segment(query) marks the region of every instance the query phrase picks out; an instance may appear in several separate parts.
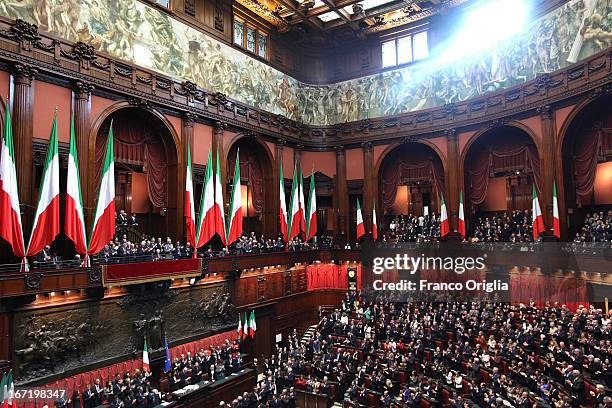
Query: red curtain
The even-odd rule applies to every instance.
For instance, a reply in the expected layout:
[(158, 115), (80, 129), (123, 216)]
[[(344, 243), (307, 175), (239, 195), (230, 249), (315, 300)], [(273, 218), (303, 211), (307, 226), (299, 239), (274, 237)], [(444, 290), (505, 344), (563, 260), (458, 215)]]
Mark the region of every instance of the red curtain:
[[(78, 388), (81, 392), (85, 387), (94, 383), (95, 379), (100, 378), (103, 386), (109, 381), (113, 379), (116, 373), (133, 372), (137, 369), (142, 369), (142, 357), (121, 362), (108, 366), (86, 372), (45, 384), (40, 388), (56, 389), (67, 390), (66, 398), (70, 398), (74, 390)], [(178, 346), (170, 348), (170, 354), (172, 359), (188, 352), (194, 354), (201, 349), (206, 349), (211, 346), (215, 347), (222, 344), (227, 340), (233, 341), (236, 337), (236, 331), (232, 329), (228, 331)], [(24, 402), (18, 408), (40, 408), (45, 404), (45, 400)], [(53, 401), (46, 401), (49, 406), (53, 406)]]
[[(143, 172), (147, 174), (147, 184), (149, 199), (154, 206), (161, 208), (166, 207), (167, 200), (166, 191), (167, 157), (162, 135), (156, 127), (148, 127), (150, 120), (139, 115), (131, 115), (124, 112), (118, 112), (113, 119), (114, 145), (115, 162), (134, 166), (142, 166)], [(107, 121), (101, 128), (96, 139), (95, 158), (96, 170), (95, 181), (97, 187), (101, 174), (110, 123)]]
[(577, 277), (553, 276), (548, 276), (531, 273), (521, 272), (523, 273), (512, 273), (510, 277), (511, 301), (516, 304), (520, 303), (529, 304), (532, 300), (539, 307), (544, 307), (548, 301), (551, 305), (556, 302), (567, 306), (570, 310), (574, 311), (581, 305), (588, 308), (589, 304), (587, 297), (587, 284), (585, 280)]
[(612, 134), (605, 132), (606, 138), (603, 137), (604, 134), (601, 129), (591, 129), (575, 139), (573, 158), (576, 194), (577, 202), (579, 205), (582, 197), (590, 195), (593, 190), (595, 181), (598, 161), (598, 154), (600, 149), (604, 144), (604, 140), (609, 147), (612, 143), (609, 139), (612, 139)]
[[(242, 149), (240, 152), (240, 169), (241, 179), (247, 179), (247, 185), (252, 197), (252, 204), (256, 214), (263, 214), (263, 193), (264, 177), (261, 159), (252, 149)], [(234, 174), (236, 154), (235, 148), (231, 150), (229, 157), (228, 164), (228, 177), (233, 180)]]
[[(348, 289), (348, 279), (347, 268), (350, 267), (346, 264), (338, 265), (331, 263), (315, 263), (306, 267), (307, 281), (307, 290), (326, 289)], [(361, 265), (357, 265), (357, 288), (361, 290), (361, 280), (362, 270)]]
[(486, 198), (489, 179), (494, 172), (532, 171), (533, 173), (537, 191), (540, 191), (542, 183), (539, 158), (536, 146), (530, 141), (525, 140), (517, 145), (516, 140), (502, 140), (492, 142), (475, 152), (468, 160), (467, 171), (469, 175), (469, 189), (471, 204), (476, 205), (481, 204)]
[(398, 186), (408, 183), (413, 183), (416, 181), (431, 181), (434, 191), (438, 192), (444, 192), (445, 187), (444, 180), (444, 172), (443, 167), (439, 159), (431, 149), (425, 146), (417, 144), (409, 144), (410, 148), (404, 147), (397, 149), (388, 156), (385, 160), (382, 172), (382, 188), (383, 204), (386, 210), (390, 210), (395, 200)]

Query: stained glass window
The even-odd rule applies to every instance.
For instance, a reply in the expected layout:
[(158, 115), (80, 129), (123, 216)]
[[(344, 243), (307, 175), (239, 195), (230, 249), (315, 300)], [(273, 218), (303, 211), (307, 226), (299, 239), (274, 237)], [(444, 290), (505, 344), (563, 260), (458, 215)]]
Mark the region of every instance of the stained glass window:
[(234, 43), (241, 46), (244, 46), (243, 42), (244, 30), (244, 25), (242, 21), (234, 19)]
[(247, 26), (246, 46), (247, 50), (251, 51), (251, 52), (255, 53), (256, 49), (256, 31), (254, 28), (248, 27)]
[(267, 36), (263, 34), (259, 33), (258, 38), (258, 55), (263, 58), (267, 58)]

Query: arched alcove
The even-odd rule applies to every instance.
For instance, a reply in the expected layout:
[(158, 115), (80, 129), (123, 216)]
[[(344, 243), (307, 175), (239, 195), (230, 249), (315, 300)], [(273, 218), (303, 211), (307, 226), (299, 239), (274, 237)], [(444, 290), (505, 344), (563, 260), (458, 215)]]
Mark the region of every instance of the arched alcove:
[[(275, 230), (275, 224), (278, 220), (274, 211), (275, 201), (273, 183), (274, 179), (273, 158), (267, 146), (255, 138), (244, 135), (238, 135), (232, 142), (227, 155), (227, 171), (228, 195), (231, 190), (229, 183), (233, 183), (236, 155), (239, 149), (240, 155), (240, 168), (243, 202), (243, 231), (248, 232), (254, 231), (257, 235), (263, 234), (267, 237), (273, 237)], [(230, 198), (226, 197), (226, 203)]]
[(563, 174), (563, 182), (560, 208), (567, 216), (562, 222), (568, 234), (567, 238), (572, 239), (583, 224), (586, 216), (594, 212), (606, 212), (612, 209), (612, 113), (609, 108), (612, 103), (612, 95), (607, 95), (600, 98), (578, 106), (572, 113), (561, 131), (558, 146), (561, 162), (557, 169)]
[[(180, 180), (181, 168), (179, 141), (175, 131), (162, 115), (155, 111), (119, 103), (107, 108), (94, 123), (90, 140), (90, 180), (92, 180), (94, 194), (90, 195), (95, 201), (105, 149), (111, 123), (113, 127), (114, 139), (116, 198), (115, 203), (117, 212), (124, 210), (129, 214), (136, 214), (139, 224), (136, 232), (157, 236), (168, 236), (174, 239), (182, 239), (182, 197), (184, 193)], [(125, 232), (118, 228), (117, 234)]]
[(423, 215), (426, 206), (430, 213), (438, 213), (440, 193), (445, 193), (445, 170), (441, 154), (434, 146), (417, 142), (409, 142), (390, 147), (382, 156), (377, 166), (378, 194), (378, 203), (385, 216), (385, 226), (391, 216), (403, 214)]
[(538, 148), (534, 135), (525, 127), (510, 125), (505, 125), (482, 131), (476, 135), (466, 147), (463, 157), (464, 183), (464, 205), (468, 221), (475, 216), (484, 216), (491, 213), (530, 209), (532, 204), (532, 188), (534, 181), (537, 191), (541, 190), (542, 181)]

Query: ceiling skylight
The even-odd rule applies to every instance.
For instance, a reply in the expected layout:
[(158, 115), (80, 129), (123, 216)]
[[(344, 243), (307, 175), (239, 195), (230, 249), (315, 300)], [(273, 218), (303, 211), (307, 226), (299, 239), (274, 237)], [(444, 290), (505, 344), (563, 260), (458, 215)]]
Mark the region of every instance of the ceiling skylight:
[(325, 13), (318, 16), (318, 17), (321, 21), (326, 22), (332, 21), (340, 18), (340, 17), (335, 11), (332, 11)]

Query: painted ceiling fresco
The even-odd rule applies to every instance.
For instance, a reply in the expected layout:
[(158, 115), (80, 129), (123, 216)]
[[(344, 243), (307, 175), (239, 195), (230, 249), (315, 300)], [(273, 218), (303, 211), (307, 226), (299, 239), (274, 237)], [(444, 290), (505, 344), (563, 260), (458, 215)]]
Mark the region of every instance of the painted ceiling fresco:
[(241, 102), (311, 125), (327, 125), (420, 110), (466, 99), (533, 79), (539, 74), (554, 71), (602, 50), (612, 45), (612, 0), (572, 0), (530, 24), (523, 32), (485, 51), (449, 64), (442, 64), (433, 58), (414, 65), (331, 85), (314, 86), (302, 83), (271, 67), (211, 38), (155, 9), (135, 0), (1, 0), (0, 14), (13, 19), (20, 18), (38, 25), (40, 29), (70, 40), (90, 43), (100, 51), (177, 78), (190, 80), (212, 92), (221, 92)]

